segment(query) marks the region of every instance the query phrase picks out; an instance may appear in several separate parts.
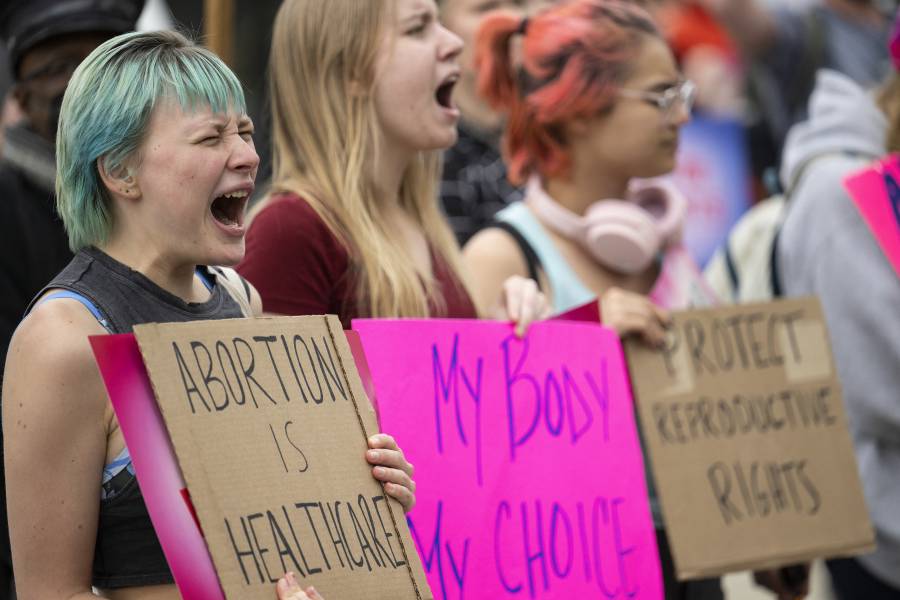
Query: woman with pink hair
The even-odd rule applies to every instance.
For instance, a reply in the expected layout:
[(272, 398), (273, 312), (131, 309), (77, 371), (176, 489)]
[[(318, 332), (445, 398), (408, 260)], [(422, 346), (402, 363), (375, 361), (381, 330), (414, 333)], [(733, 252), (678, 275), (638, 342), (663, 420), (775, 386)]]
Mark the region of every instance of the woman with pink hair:
[(635, 4), (613, 0), (578, 0), (549, 9), (527, 20), (506, 13), (489, 17), (480, 29), (477, 54), (481, 92), (493, 106), (509, 115), (503, 145), (512, 183), (527, 184), (526, 198), (498, 214), (499, 226), (483, 230), (464, 249), (480, 302), (489, 303), (501, 292), (496, 283), (513, 274), (535, 273), (559, 314), (599, 296), (604, 322), (624, 335), (638, 334), (651, 343), (661, 343), (668, 316), (648, 298), (660, 274), (663, 254), (678, 243), (685, 210), (683, 200), (670, 187), (637, 185), (637, 179), (664, 175), (674, 168), (680, 127), (689, 120), (694, 86), (681, 77), (672, 54), (648, 14)]
[[(680, 75), (672, 54), (647, 12), (634, 4), (615, 0), (577, 0), (550, 8), (528, 19), (499, 13), (486, 19), (479, 31), (477, 53), (480, 91), (494, 107), (508, 115), (503, 148), (512, 184), (527, 184), (525, 198), (498, 213), (496, 226), (480, 231), (463, 250), (479, 303), (493, 304), (503, 291), (498, 284), (511, 275), (536, 277), (557, 314), (599, 298), (603, 322), (624, 336), (637, 335), (650, 344), (663, 344), (669, 314), (650, 298), (663, 273), (663, 257), (678, 244), (685, 211), (684, 201), (671, 188), (658, 184), (637, 184), (636, 180), (664, 175), (674, 168), (680, 127), (689, 120), (694, 87)], [(722, 599), (719, 580), (677, 582), (651, 480), (651, 499), (660, 547), (667, 598)]]

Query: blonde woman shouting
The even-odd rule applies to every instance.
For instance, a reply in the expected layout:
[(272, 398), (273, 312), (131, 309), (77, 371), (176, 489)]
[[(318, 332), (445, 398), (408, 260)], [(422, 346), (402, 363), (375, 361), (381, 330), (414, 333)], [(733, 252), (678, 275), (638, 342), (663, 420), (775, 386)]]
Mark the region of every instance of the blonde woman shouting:
[(436, 202), (440, 151), (456, 142), (459, 113), (451, 96), (461, 73), (457, 61), (463, 42), (438, 22), (435, 0), (287, 0), (276, 17), (270, 63), (274, 150), (273, 190), (249, 227), (246, 258), (237, 269), (259, 289), (266, 312), (284, 314), (338, 314), (346, 328), (355, 317), (477, 317), (480, 313), (516, 321), (520, 329), (546, 312), (547, 306), (534, 281), (519, 276), (508, 279), (497, 302), (478, 311), (468, 291), (456, 242)]

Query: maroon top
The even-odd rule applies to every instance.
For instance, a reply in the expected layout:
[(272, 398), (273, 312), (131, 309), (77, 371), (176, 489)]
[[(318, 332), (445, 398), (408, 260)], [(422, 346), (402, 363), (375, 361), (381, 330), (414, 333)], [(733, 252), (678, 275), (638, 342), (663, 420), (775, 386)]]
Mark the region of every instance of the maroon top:
[[(259, 290), (265, 312), (291, 315), (337, 314), (345, 328), (349, 328), (351, 319), (368, 316), (358, 313), (356, 290), (353, 284), (348, 253), (308, 202), (293, 193), (275, 196), (253, 219), (246, 237), (246, 254), (237, 271)], [(433, 306), (430, 311), (432, 317), (478, 318), (472, 299), (441, 257), (432, 252), (434, 275), (444, 299), (446, 310), (439, 315)]]

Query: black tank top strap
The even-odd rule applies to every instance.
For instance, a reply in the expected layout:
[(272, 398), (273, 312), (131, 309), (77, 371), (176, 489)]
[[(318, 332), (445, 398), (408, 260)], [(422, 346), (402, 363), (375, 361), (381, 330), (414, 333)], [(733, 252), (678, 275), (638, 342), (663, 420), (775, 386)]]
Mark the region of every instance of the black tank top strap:
[(535, 281), (540, 291), (541, 285), (538, 275), (542, 267), (539, 257), (531, 245), (515, 226), (504, 221), (497, 220), (493, 220), (484, 227), (485, 229), (490, 228), (495, 228), (503, 230), (511, 236), (518, 246), (526, 263), (528, 277)]

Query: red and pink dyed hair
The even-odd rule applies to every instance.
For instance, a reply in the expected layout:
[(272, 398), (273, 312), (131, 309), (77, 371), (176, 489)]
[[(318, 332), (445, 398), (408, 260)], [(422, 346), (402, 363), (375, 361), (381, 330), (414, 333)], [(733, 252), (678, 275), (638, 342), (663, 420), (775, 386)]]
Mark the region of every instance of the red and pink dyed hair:
[[(525, 20), (512, 14), (500, 13), (487, 17), (479, 29), (476, 44), (476, 63), (479, 91), (494, 108), (508, 114), (504, 145), (510, 182), (521, 185), (534, 171), (546, 176), (563, 174), (571, 161), (562, 134), (562, 124), (573, 119), (602, 113), (614, 103), (619, 86), (630, 75), (630, 66), (644, 36), (661, 36), (649, 14), (635, 3), (624, 0), (575, 0), (551, 8)], [(513, 65), (512, 40), (522, 34), (521, 65)]]

